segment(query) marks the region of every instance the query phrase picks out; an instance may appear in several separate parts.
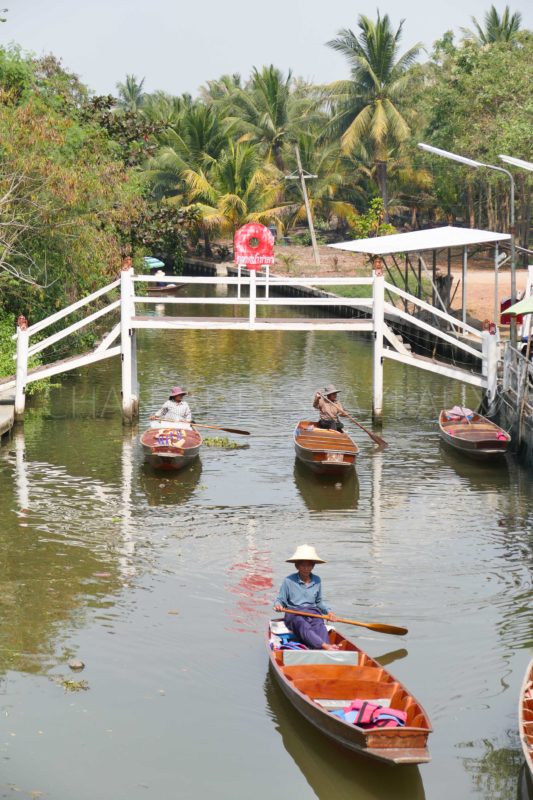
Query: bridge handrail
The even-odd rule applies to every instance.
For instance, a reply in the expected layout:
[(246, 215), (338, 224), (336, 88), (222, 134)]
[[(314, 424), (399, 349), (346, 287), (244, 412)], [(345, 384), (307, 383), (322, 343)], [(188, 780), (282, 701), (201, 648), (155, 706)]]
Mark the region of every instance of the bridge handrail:
[(475, 357), (483, 360), (483, 352), (471, 347), (460, 340), (421, 320), (409, 314), (385, 301), (384, 307), (391, 315), (395, 314), (401, 318), (422, 329), (429, 332)]
[[(329, 277), (319, 278), (297, 278), (271, 277), (267, 278), (262, 276), (256, 278), (256, 286), (309, 286), (362, 285), (373, 285), (373, 277), (343, 277), (333, 278)], [(252, 280), (248, 277), (240, 277), (196, 276), (192, 277), (172, 276), (132, 275), (133, 282), (160, 283), (201, 284), (234, 285), (249, 285)]]
[[(117, 280), (106, 286), (101, 288), (84, 298), (51, 315), (28, 327), (27, 332), (29, 336), (42, 330), (48, 327), (52, 324), (65, 317), (115, 288), (120, 287), (120, 279)], [(11, 337), (14, 341), (17, 337), (16, 333)]]
[(384, 283), (385, 289), (390, 291), (430, 312), (434, 315), (443, 319), (449, 322), (454, 326), (461, 327), (464, 332), (470, 333), (481, 340), (481, 331), (462, 321), (426, 302), (385, 281)]
[(31, 356), (43, 350), (74, 332), (84, 327), (99, 318), (120, 307), (121, 303), (120, 298), (107, 306), (97, 311), (85, 318), (72, 324), (66, 328), (42, 340), (31, 346), (28, 350), (28, 355)]

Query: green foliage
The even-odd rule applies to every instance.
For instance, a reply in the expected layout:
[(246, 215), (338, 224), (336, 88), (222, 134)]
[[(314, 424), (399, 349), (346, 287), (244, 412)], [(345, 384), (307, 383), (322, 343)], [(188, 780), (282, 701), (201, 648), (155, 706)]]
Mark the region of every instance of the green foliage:
[(382, 198), (374, 198), (371, 202), (367, 212), (349, 220), (349, 227), (350, 233), (355, 239), (368, 238), (396, 233), (396, 229), (390, 224), (384, 222), (384, 208)]
[[(16, 368), (16, 362), (14, 358), (16, 354), (16, 342), (12, 338), (16, 331), (15, 318), (10, 315), (0, 317), (0, 377), (7, 377), (15, 374)], [(49, 379), (39, 381), (35, 381), (27, 385), (26, 392), (28, 396), (39, 393), (46, 392), (50, 388), (51, 384)], [(28, 364), (30, 369), (40, 365), (42, 362), (39, 354), (30, 358)]]
[(22, 57), (18, 48), (9, 48), (11, 49), (0, 48), (0, 102), (13, 104), (19, 102), (23, 96), (27, 93), (32, 83), (33, 77), (33, 72), (29, 63)]

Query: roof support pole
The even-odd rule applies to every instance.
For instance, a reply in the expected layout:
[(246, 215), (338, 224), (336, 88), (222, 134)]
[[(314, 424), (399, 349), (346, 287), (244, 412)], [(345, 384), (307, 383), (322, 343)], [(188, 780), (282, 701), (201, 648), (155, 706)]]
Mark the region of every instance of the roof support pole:
[(135, 405), (133, 394), (134, 370), (133, 365), (133, 352), (134, 340), (131, 322), (132, 312), (132, 299), (134, 295), (133, 286), (133, 271), (131, 258), (124, 258), (121, 274), (121, 349), (122, 371), (122, 417), (124, 425), (131, 425), (133, 421)]
[(380, 258), (376, 257), (373, 261), (373, 330), (374, 336), (373, 359), (373, 385), (372, 416), (374, 420), (381, 420), (383, 413), (383, 342), (384, 320), (384, 280), (382, 262)]
[(467, 263), (468, 255), (467, 248), (465, 245), (463, 249), (462, 270), (462, 319), (463, 323), (466, 323), (466, 315), (467, 293)]
[(495, 245), (494, 258), (494, 312), (493, 310), (494, 318), (494, 322), (497, 327), (499, 326), (499, 313), (500, 309), (499, 302), (499, 250), (498, 241)]
[(498, 354), (498, 336), (494, 333), (487, 331), (483, 331), (482, 336), (482, 350), (483, 354), (482, 373), (487, 379), (486, 400), (487, 398), (487, 408), (490, 408), (496, 398), (497, 382)]

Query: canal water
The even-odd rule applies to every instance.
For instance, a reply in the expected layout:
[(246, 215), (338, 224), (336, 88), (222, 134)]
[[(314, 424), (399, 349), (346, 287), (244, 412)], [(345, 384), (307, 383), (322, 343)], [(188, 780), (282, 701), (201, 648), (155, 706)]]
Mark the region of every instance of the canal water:
[[(344, 404), (364, 425), (371, 426), (371, 340), (347, 333), (148, 331), (139, 335), (140, 422), (132, 432), (121, 428), (119, 361), (101, 363), (69, 376), (29, 408), (24, 426), (0, 452), (0, 796), (57, 800), (136, 800), (168, 797), (262, 800), (274, 796), (347, 800), (509, 800), (516, 797), (521, 758), (517, 727), (518, 690), (533, 647), (532, 601), (533, 515), (531, 477), (511, 460), (496, 466), (469, 463), (442, 449), (437, 432), (437, 411), (458, 401), (475, 407), (480, 397), (454, 383), (391, 362), (385, 365), (385, 451), (377, 451), (362, 430), (352, 428), (361, 450), (356, 476), (338, 485), (313, 476), (295, 464), (291, 433), (297, 420), (311, 416), (314, 389), (330, 381), (341, 387)], [(302, 543), (312, 544), (327, 563), (319, 567), (327, 600), (338, 615), (408, 627), (407, 637), (386, 636), (346, 625), (342, 631), (385, 664), (417, 696), (433, 722), (430, 765), (388, 768), (342, 751), (309, 726), (287, 704), (268, 673), (264, 633), (278, 585), (291, 568), (284, 560)], [(138, 435), (175, 383), (187, 386), (195, 418), (251, 431), (251, 437), (231, 437), (239, 449), (203, 448), (200, 461), (182, 475), (157, 474), (144, 465)], [(86, 663), (83, 672), (72, 672), (67, 663), (74, 658)]]

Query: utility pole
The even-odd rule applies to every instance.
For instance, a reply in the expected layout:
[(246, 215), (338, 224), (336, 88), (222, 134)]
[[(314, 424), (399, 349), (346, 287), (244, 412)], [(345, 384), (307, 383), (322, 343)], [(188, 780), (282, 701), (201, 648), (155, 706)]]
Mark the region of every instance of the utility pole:
[(285, 176), (285, 180), (300, 180), (311, 238), (315, 262), (316, 266), (320, 266), (320, 257), (317, 244), (311, 210), (308, 197), (306, 185), (305, 181), (319, 177), (309, 173), (302, 168), (300, 154), (298, 145), (295, 145), (295, 149), (297, 164), (297, 171), (289, 175)]

